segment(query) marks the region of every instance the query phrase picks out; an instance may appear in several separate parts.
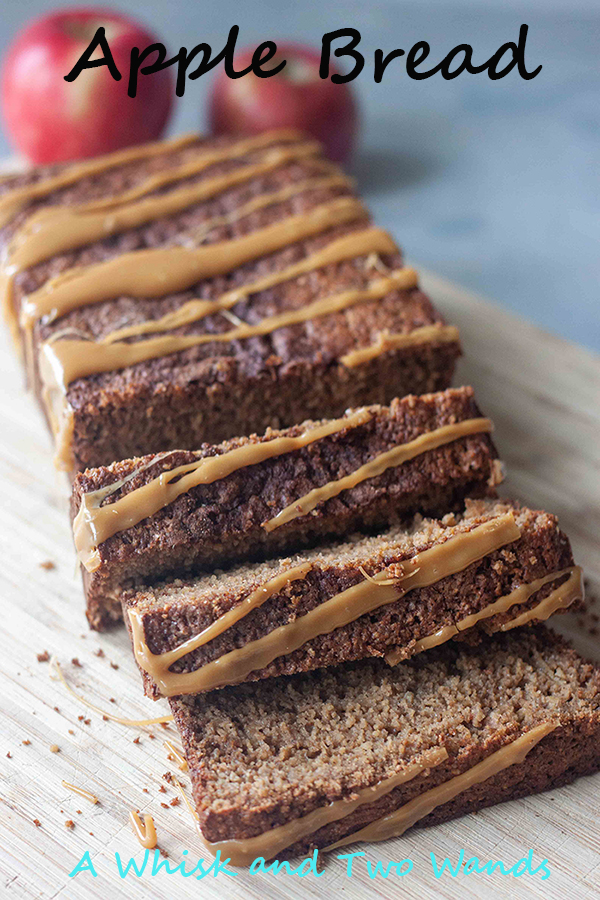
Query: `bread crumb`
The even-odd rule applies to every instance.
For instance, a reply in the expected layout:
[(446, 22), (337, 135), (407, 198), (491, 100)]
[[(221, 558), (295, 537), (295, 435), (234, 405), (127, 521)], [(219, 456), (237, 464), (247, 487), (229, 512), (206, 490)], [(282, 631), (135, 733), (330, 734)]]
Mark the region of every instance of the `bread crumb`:
[(74, 735), (75, 733), (73, 729), (68, 729), (68, 732), (70, 735)]
[(70, 819), (65, 821), (65, 827), (69, 829), (74, 829), (75, 825), (75, 824), (72, 819), (71, 821)]
[(45, 560), (38, 565), (45, 570), (50, 571), (55, 569), (56, 568), (56, 564), (51, 560)]
[(170, 802), (170, 806), (174, 807), (179, 805), (180, 803), (180, 797), (176, 796), (172, 798)]
[(132, 742), (135, 744), (140, 744), (140, 738), (138, 735)]
[(36, 827), (41, 827), (41, 823), (39, 819), (35, 818), (34, 817), (33, 822)]
[(60, 749), (58, 745), (54, 744), (51, 744), (49, 748), (52, 753), (56, 753), (60, 752)]
[(10, 759), (12, 758), (12, 755), (10, 751), (9, 750), (6, 754), (6, 757)]
[(29, 739), (24, 739), (22, 742), (23, 745), (28, 746), (31, 744), (31, 740)]
[(95, 655), (100, 658), (102, 658), (105, 656), (104, 652), (102, 648), (98, 648), (95, 652)]
[(117, 670), (119, 669), (119, 665), (113, 662), (110, 662), (110, 667), (114, 669)]
[(82, 668), (83, 667), (81, 663), (77, 657), (73, 658), (72, 658), (71, 662), (73, 666), (80, 668)]
[(48, 662), (50, 658), (49, 652), (46, 649), (42, 652), (37, 654), (37, 661), (40, 663)]
[(169, 808), (169, 804), (165, 802), (161, 802), (161, 804), (160, 804), (162, 808), (167, 809)]

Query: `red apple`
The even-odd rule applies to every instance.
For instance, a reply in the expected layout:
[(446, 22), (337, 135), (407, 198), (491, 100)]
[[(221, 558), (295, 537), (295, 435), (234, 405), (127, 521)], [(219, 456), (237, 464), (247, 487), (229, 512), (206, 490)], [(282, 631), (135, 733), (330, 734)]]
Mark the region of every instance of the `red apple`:
[[(215, 134), (232, 134), (238, 136), (251, 136), (266, 130), (283, 127), (299, 128), (321, 141), (328, 156), (337, 161), (346, 161), (353, 147), (357, 128), (357, 106), (349, 84), (335, 84), (319, 77), (320, 53), (312, 48), (292, 43), (278, 45), (278, 52), (270, 62), (264, 66), (264, 71), (274, 68), (285, 58), (286, 66), (279, 74), (266, 78), (260, 78), (251, 73), (232, 80), (221, 69), (213, 83), (209, 111), (210, 127)], [(234, 66), (237, 72), (250, 64), (255, 48), (247, 48), (235, 55)], [(331, 66), (330, 75), (336, 70)]]
[[(97, 155), (158, 138), (162, 133), (170, 113), (174, 93), (170, 69), (139, 79), (137, 97), (127, 97), (127, 85), (131, 47), (136, 46), (143, 49), (157, 38), (134, 20), (110, 10), (90, 7), (65, 9), (37, 19), (16, 37), (9, 50), (3, 68), (1, 89), (4, 118), (9, 135), (14, 145), (34, 163), (44, 164)], [(107, 40), (115, 62), (122, 75), (121, 81), (114, 81), (106, 66), (83, 70), (74, 82), (68, 83), (64, 79), (91, 41), (99, 26), (105, 27)], [(97, 50), (92, 59), (101, 58), (101, 51)]]

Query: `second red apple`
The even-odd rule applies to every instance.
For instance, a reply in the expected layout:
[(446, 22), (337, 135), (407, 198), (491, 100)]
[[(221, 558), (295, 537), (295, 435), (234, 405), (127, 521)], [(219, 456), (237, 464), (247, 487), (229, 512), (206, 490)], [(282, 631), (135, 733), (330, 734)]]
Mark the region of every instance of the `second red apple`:
[[(250, 136), (273, 128), (290, 127), (304, 131), (318, 139), (331, 159), (341, 162), (348, 160), (355, 142), (357, 126), (357, 106), (349, 84), (335, 84), (319, 77), (320, 53), (312, 48), (293, 43), (278, 45), (278, 53), (264, 69), (274, 68), (285, 58), (286, 66), (279, 74), (266, 78), (260, 78), (251, 73), (237, 79), (230, 79), (221, 69), (213, 85), (209, 109), (209, 120), (212, 133)], [(236, 54), (234, 64), (237, 72), (250, 64), (255, 48), (248, 48)]]

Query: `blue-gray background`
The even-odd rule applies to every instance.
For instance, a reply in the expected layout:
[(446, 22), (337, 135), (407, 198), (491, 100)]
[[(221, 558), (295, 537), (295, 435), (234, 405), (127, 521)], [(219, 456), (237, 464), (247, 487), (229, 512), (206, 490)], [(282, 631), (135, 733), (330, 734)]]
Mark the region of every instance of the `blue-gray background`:
[[(381, 84), (374, 84), (368, 66), (354, 83), (362, 106), (362, 136), (354, 168), (379, 222), (392, 230), (410, 259), (487, 296), (552, 331), (600, 350), (600, 152), (600, 0), (360, 0), (122, 0), (114, 5), (148, 23), (173, 50), (205, 41), (220, 50), (232, 24), (240, 25), (240, 45), (290, 38), (319, 45), (323, 32), (352, 25), (363, 33), (361, 48), (372, 61), (373, 50), (409, 49), (416, 40), (428, 40), (435, 62), (460, 42), (473, 44), (476, 61), (486, 59), (503, 41), (516, 40), (521, 22), (529, 25), (527, 57), (530, 70), (542, 62), (543, 70), (533, 81), (524, 82), (515, 71), (495, 83), (483, 75), (464, 74), (449, 82), (438, 75), (421, 82), (408, 79), (400, 61), (391, 64)], [(30, 17), (58, 6), (50, 0), (4, 0), (0, 9), (0, 54)], [(171, 126), (174, 132), (204, 125), (205, 96), (213, 74), (189, 83)], [(6, 134), (1, 135), (0, 153), (11, 152)]]

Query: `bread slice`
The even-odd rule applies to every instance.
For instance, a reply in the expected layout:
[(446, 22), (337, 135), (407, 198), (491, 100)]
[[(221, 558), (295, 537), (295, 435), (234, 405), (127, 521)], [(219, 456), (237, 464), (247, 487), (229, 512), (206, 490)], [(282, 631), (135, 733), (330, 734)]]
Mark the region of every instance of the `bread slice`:
[(381, 840), (414, 824), (432, 825), (486, 806), (556, 787), (600, 768), (600, 668), (580, 658), (565, 642), (541, 626), (494, 636), (474, 647), (452, 642), (391, 668), (383, 660), (367, 660), (289, 678), (278, 678), (170, 701), (186, 754), (200, 829), (212, 852), (220, 851), (235, 864), (247, 865), (255, 858), (303, 854), (314, 848), (326, 848), (348, 838)]
[(247, 138), (183, 136), (154, 144), (146, 144), (98, 158), (11, 175), (0, 183), (0, 273), (8, 316), (17, 345), (22, 346), (31, 384), (54, 432), (58, 463), (70, 472), (172, 448), (187, 449), (312, 418), (338, 416), (349, 406), (390, 402), (393, 396), (444, 389), (450, 384), (460, 348), (458, 330), (444, 323), (390, 235), (372, 225), (369, 213), (356, 194), (352, 180), (322, 156), (318, 143), (287, 128)]
[(583, 594), (581, 571), (574, 564), (568, 539), (560, 530), (555, 516), (498, 500), (468, 501), (464, 514), (449, 514), (440, 520), (417, 517), (410, 527), (397, 526), (377, 536), (358, 537), (323, 548), (260, 564), (248, 564), (226, 572), (187, 580), (178, 579), (123, 595), (124, 610), (147, 694), (154, 697), (208, 691), (229, 684), (293, 674), (371, 656), (385, 656), (395, 662), (456, 637), (512, 628), (525, 621), (545, 619), (554, 612), (581, 601)]
[[(78, 475), (73, 485), (72, 512), (78, 538), (90, 624), (100, 629), (121, 618), (120, 591), (125, 587), (240, 561), (273, 556), (308, 545), (327, 535), (342, 535), (358, 529), (381, 528), (419, 512), (436, 516), (461, 507), (464, 497), (492, 494), (501, 474), (489, 432), (492, 423), (482, 417), (469, 387), (394, 400), (389, 407), (375, 406), (347, 412), (341, 419), (307, 423), (260, 436), (244, 437), (215, 446), (206, 444), (195, 452), (176, 452), (125, 461)], [(191, 487), (178, 474), (181, 466), (201, 466), (211, 459), (230, 467)], [(398, 448), (411, 449), (404, 462), (388, 458)], [(331, 497), (313, 498), (312, 490), (333, 486)], [(98, 533), (98, 513), (109, 519), (105, 534)], [(383, 459), (382, 471), (361, 468)], [(169, 491), (180, 496), (169, 496), (163, 488), (165, 479), (170, 482)], [(304, 498), (309, 501), (300, 515), (297, 504)], [(119, 510), (128, 503), (130, 510), (119, 515)], [(149, 491), (152, 502), (144, 508)]]

